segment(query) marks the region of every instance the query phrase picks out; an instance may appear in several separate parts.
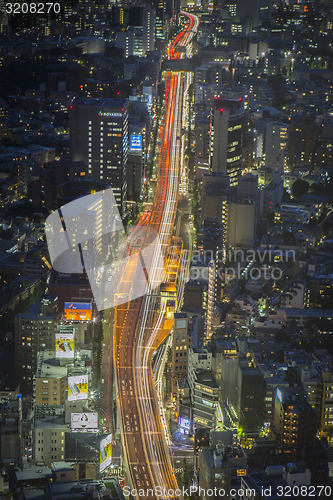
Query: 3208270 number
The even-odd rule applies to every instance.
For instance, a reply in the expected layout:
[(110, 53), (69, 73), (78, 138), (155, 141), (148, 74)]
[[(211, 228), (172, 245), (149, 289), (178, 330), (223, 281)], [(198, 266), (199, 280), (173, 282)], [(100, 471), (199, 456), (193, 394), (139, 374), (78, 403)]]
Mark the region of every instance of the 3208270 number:
[(325, 497), (332, 498), (332, 486), (320, 486), (316, 485), (304, 486), (306, 485), (300, 486), (296, 485), (292, 486), (287, 486), (277, 486), (277, 491), (276, 493), (278, 497), (290, 497), (294, 499), (300, 497), (312, 497), (316, 498), (321, 497)]
[(54, 3), (50, 2), (41, 3), (43, 2), (33, 3), (29, 3), (25, 2), (21, 3), (16, 2), (14, 3), (6, 3), (5, 7), (7, 15), (8, 14), (48, 14), (52, 12), (56, 14), (60, 13), (61, 9), (61, 6), (59, 2)]

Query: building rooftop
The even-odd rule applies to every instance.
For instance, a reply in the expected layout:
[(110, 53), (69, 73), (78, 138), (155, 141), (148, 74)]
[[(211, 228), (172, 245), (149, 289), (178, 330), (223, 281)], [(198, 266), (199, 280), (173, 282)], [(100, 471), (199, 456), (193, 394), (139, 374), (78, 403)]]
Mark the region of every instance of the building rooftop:
[[(46, 488), (46, 496), (51, 500), (61, 499), (66, 500), (70, 499), (73, 500), (77, 498), (86, 499), (102, 499), (100, 498), (109, 499), (123, 499), (125, 498), (120, 487), (117, 478), (108, 478), (107, 485), (102, 481), (94, 480), (90, 479), (78, 481), (58, 483), (47, 483)], [(111, 489), (108, 489), (109, 485)]]
[(43, 479), (52, 478), (52, 470), (49, 468), (45, 468), (35, 467), (37, 468), (33, 468), (25, 469), (21, 471), (16, 471), (15, 473), (16, 479), (18, 483), (23, 482), (34, 481), (39, 479)]
[(87, 106), (96, 107), (111, 108), (115, 108), (119, 109), (127, 107), (127, 99), (100, 98), (92, 98), (80, 97), (74, 99), (72, 104), (75, 106)]
[(196, 383), (209, 387), (213, 389), (218, 389), (219, 387), (213, 375), (210, 371), (206, 370), (197, 370), (195, 371)]
[(60, 366), (60, 360), (55, 358), (55, 353), (52, 351), (43, 351), (38, 353), (38, 366), (36, 374), (36, 378), (48, 377), (57, 378), (61, 378), (67, 375), (67, 366)]

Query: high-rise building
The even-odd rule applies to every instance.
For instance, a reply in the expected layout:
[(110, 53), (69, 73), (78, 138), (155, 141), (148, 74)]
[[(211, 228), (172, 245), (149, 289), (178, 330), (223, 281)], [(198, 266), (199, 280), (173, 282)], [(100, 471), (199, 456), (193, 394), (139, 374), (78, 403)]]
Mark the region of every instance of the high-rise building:
[(244, 249), (248, 249), (253, 247), (255, 235), (255, 205), (252, 199), (242, 200), (236, 199), (229, 202), (227, 208), (227, 217), (225, 218), (224, 225), (226, 237), (226, 244), (227, 248)]
[(155, 27), (156, 21), (155, 10), (150, 5), (146, 5), (143, 11), (143, 25), (142, 23), (143, 31), (143, 41), (142, 52), (144, 56), (147, 51), (153, 51), (155, 48)]
[(55, 344), (55, 333), (58, 322), (56, 312), (52, 313), (48, 311), (43, 311), (37, 302), (28, 313), (22, 314), (17, 314), (15, 318), (15, 353), (16, 375), (20, 383), (21, 392), (24, 394), (33, 394), (33, 378), (37, 368), (37, 355), (39, 351), (48, 350), (54, 350)]
[(208, 428), (212, 429), (215, 425), (215, 414), (219, 396), (219, 387), (211, 370), (212, 358), (212, 353), (209, 347), (204, 348), (189, 349), (188, 372), (188, 381), (191, 393), (192, 415), (194, 428)]
[(266, 217), (269, 213), (275, 212), (277, 208), (279, 208), (281, 204), (283, 196), (283, 182), (280, 175), (276, 172), (271, 181), (264, 188), (260, 190), (259, 197), (259, 212), (260, 216)]
[(166, 10), (166, 4), (165, 0), (154, 0), (154, 4), (156, 12), (156, 28), (155, 35), (157, 44), (158, 43), (163, 43), (165, 36), (165, 32)]
[(103, 181), (111, 186), (120, 211), (123, 212), (127, 188), (127, 178), (126, 174), (128, 150), (128, 100), (79, 98), (73, 102), (70, 108), (70, 147), (74, 161), (85, 161), (88, 167), (87, 176)]
[(213, 333), (213, 319), (214, 311), (216, 296), (216, 265), (214, 260), (211, 260), (209, 265), (208, 284), (207, 310), (207, 323), (206, 327), (207, 331), (206, 337), (206, 341), (210, 339)]
[(260, 25), (259, 20), (265, 19), (266, 12), (265, 7), (266, 5), (271, 7), (271, 1), (267, 0), (253, 0), (250, 2), (243, 0), (225, 0), (224, 4), (228, 9), (229, 13), (232, 17), (236, 17), (240, 19), (250, 19), (252, 23), (253, 27)]
[(274, 170), (283, 171), (286, 163), (286, 159), (288, 142), (288, 127), (286, 124), (276, 123), (270, 123), (266, 125), (265, 136), (265, 143), (264, 152), (265, 164), (266, 168), (269, 168)]
[(283, 445), (290, 447), (304, 446), (305, 444), (309, 445), (315, 441), (319, 421), (317, 412), (312, 408), (306, 399), (302, 388), (278, 388), (276, 392), (274, 426), (277, 435)]
[(210, 152), (209, 147), (210, 143), (211, 123), (210, 117), (205, 113), (197, 113), (196, 117), (195, 132), (195, 168), (196, 178), (201, 179), (204, 174), (208, 174), (210, 170)]
[(333, 407), (332, 403), (333, 393), (333, 371), (331, 367), (327, 367), (322, 370), (322, 381), (323, 379), (322, 393), (321, 410), (320, 414), (321, 418), (320, 423), (320, 430), (323, 432), (330, 428), (333, 424)]
[(216, 218), (220, 223), (222, 220), (222, 216), (226, 209), (227, 196), (230, 184), (230, 178), (225, 174), (217, 172), (213, 172), (208, 175), (203, 175), (202, 202), (202, 223), (205, 219)]
[(236, 99), (223, 99), (215, 98), (214, 104), (213, 123), (211, 138), (211, 170), (214, 172), (220, 172), (230, 176), (230, 186), (237, 185), (238, 179), (241, 174), (242, 162), (242, 135), (244, 112), (242, 98)]
[(175, 313), (174, 316), (173, 339), (172, 366), (172, 391), (176, 392), (178, 379), (186, 378), (188, 367), (188, 350), (192, 345), (192, 337), (189, 328), (189, 315), (186, 313)]
[(192, 415), (194, 428), (206, 428), (211, 429), (215, 427), (216, 423), (216, 411), (218, 403), (219, 391), (218, 385), (211, 371), (199, 370), (195, 370), (193, 373), (191, 388)]
[(237, 412), (241, 423), (243, 418), (245, 428), (250, 432), (257, 432), (262, 422), (263, 410), (262, 404), (264, 393), (264, 378), (258, 367), (254, 366), (251, 362), (245, 361), (240, 361), (238, 372), (238, 382), (236, 386), (238, 389), (238, 397)]
[(233, 409), (234, 415), (237, 415), (237, 419), (241, 427), (243, 427), (249, 432), (257, 432), (262, 420), (263, 413), (264, 381), (264, 377), (257, 366), (252, 362), (241, 358), (241, 353), (237, 356), (231, 351), (230, 356), (227, 351), (223, 357), (221, 369), (222, 387), (222, 401), (226, 403), (229, 407)]

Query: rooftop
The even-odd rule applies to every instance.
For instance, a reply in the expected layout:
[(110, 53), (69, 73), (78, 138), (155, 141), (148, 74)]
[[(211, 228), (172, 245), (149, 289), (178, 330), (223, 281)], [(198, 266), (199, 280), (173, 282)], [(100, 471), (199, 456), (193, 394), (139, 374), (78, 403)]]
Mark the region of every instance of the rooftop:
[(209, 387), (213, 389), (218, 389), (219, 387), (213, 375), (210, 371), (206, 370), (196, 370), (195, 374), (196, 378), (196, 383)]

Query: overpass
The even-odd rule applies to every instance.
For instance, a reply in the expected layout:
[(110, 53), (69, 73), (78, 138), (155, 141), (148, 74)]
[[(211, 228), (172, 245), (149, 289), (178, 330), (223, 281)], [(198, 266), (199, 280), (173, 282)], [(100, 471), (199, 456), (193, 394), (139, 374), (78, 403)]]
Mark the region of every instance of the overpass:
[(172, 71), (176, 72), (180, 71), (189, 72), (193, 72), (194, 70), (194, 66), (193, 62), (189, 59), (181, 59), (175, 60), (169, 59), (165, 59), (162, 63), (161, 67), (162, 71)]

